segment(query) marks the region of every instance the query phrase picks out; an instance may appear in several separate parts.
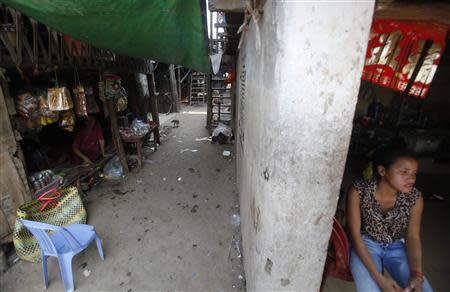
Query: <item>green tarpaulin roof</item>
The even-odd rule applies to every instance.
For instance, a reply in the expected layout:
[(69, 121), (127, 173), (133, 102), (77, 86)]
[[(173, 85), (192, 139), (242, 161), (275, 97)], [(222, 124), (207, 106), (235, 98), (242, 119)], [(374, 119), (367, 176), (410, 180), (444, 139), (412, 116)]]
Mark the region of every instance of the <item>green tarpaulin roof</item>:
[(179, 64), (200, 71), (209, 72), (210, 68), (205, 41), (205, 33), (201, 13), (200, 0), (0, 0), (1, 2), (42, 23), (56, 30), (96, 47), (106, 49), (122, 55), (154, 60), (170, 64)]

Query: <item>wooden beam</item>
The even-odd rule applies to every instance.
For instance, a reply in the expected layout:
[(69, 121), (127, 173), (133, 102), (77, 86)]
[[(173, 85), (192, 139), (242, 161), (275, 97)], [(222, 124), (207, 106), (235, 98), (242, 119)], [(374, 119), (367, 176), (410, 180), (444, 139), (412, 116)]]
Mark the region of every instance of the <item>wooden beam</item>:
[(220, 11), (227, 12), (238, 12), (242, 13), (245, 12), (246, 6), (246, 0), (209, 0), (208, 3), (208, 10), (216, 12)]
[(116, 71), (138, 72), (147, 74), (152, 72), (148, 64), (149, 60), (138, 59), (129, 57), (120, 56), (107, 50), (103, 50), (94, 48), (87, 44), (82, 44), (82, 48), (80, 53), (77, 49), (74, 54), (74, 47), (69, 48), (64, 40), (64, 35), (28, 17), (17, 12), (11, 8), (0, 7), (0, 14), (10, 15), (15, 23), (10, 23), (9, 17), (5, 17), (2, 22), (4, 27), (0, 32), (0, 57), (1, 67), (15, 70), (16, 66), (20, 66), (20, 70), (29, 70), (30, 68), (35, 72), (41, 69), (45, 70), (49, 67), (51, 68), (56, 64), (61, 68), (72, 68), (75, 63), (82, 69), (97, 69), (100, 67), (103, 69), (112, 69)]
[(4, 86), (8, 86), (6, 81), (2, 77), (0, 81), (1, 82), (0, 93), (0, 152), (6, 152), (12, 155), (16, 153), (17, 145), (13, 129), (10, 120), (10, 116), (8, 112), (4, 94)]
[(126, 155), (122, 140), (120, 134), (117, 119), (117, 115), (115, 109), (114, 101), (110, 100), (107, 100), (111, 129), (112, 138), (114, 142), (114, 144), (118, 153), (119, 159), (123, 168), (125, 174), (129, 172)]
[(181, 110), (181, 106), (180, 97), (178, 94), (177, 83), (176, 79), (175, 74), (174, 64), (170, 64), (169, 67), (169, 73), (171, 89), (172, 100), (172, 104), (173, 108), (172, 107), (172, 112), (178, 112)]
[(21, 39), (22, 44), (25, 49), (26, 53), (27, 53), (29, 58), (36, 67), (37, 63), (34, 62), (34, 56), (33, 51), (25, 34), (23, 34), (20, 36), (18, 35)]
[(149, 90), (150, 100), (150, 104), (152, 116), (152, 120), (157, 124), (158, 128), (158, 130), (154, 132), (155, 134), (155, 140), (158, 144), (162, 144), (160, 142), (160, 136), (159, 132), (160, 126), (159, 116), (158, 105), (156, 95), (156, 88), (154, 76), (154, 73), (152, 73), (147, 75), (147, 79)]
[(445, 24), (450, 26), (450, 4), (446, 3), (401, 3), (379, 2), (376, 7), (374, 14), (374, 18), (379, 19), (385, 19), (406, 20), (417, 21), (436, 22)]
[(178, 94), (181, 101), (182, 95), (181, 89), (180, 74), (180, 69), (181, 71), (180, 67), (182, 66), (178, 66), (177, 71), (177, 84)]
[(39, 34), (38, 29), (38, 22), (30, 18), (31, 23), (32, 27), (32, 31), (33, 49), (33, 53), (32, 62), (35, 66), (37, 69), (39, 57), (39, 51), (38, 38)]
[(10, 227), (14, 228), (15, 216), (17, 207), (27, 202), (26, 191), (24, 187), (23, 182), (19, 174), (13, 161), (13, 157), (7, 152), (2, 152), (0, 155), (0, 165), (4, 170), (0, 176), (0, 198), (1, 206), (2, 210), (5, 214)]
[(23, 33), (24, 33), (22, 24), (23, 24), (22, 20), (21, 15), (18, 11), (17, 13), (14, 13), (14, 17), (16, 26), (16, 44), (15, 49), (16, 47), (17, 64), (20, 66), (22, 63), (22, 42), (21, 38)]
[(6, 32), (0, 32), (0, 38), (6, 48), (7, 49), (10, 56), (15, 64), (18, 64), (18, 60), (14, 45), (10, 41), (7, 34), (9, 34)]
[(207, 89), (207, 94), (206, 98), (207, 106), (207, 112), (206, 127), (210, 130), (212, 126), (212, 121), (213, 115), (212, 110), (213, 106), (212, 97), (211, 80), (211, 76), (213, 75), (206, 75)]
[[(37, 35), (38, 46), (42, 53), (44, 60), (45, 63), (48, 64), (49, 64), (49, 59), (50, 61), (49, 55), (47, 49), (47, 47), (45, 46), (41, 36), (38, 32)], [(38, 55), (39, 57), (39, 54)]]

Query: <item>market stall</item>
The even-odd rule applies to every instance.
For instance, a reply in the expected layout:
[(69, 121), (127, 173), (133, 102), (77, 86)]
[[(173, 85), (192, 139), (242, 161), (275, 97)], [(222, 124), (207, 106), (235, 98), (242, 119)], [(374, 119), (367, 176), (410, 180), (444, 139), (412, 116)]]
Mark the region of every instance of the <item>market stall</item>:
[[(448, 168), (450, 146), (450, 100), (448, 94), (448, 74), (450, 66), (450, 55), (448, 33), (449, 26), (441, 23), (382, 19), (374, 19), (368, 46), (356, 111), (345, 176), (343, 185), (347, 186), (364, 168), (366, 177), (371, 175), (367, 165), (378, 148), (397, 143), (408, 148), (418, 156), (423, 167), (421, 171), (424, 175), (432, 169)], [(429, 193), (437, 191), (426, 186), (425, 190)], [(422, 183), (419, 177), (418, 184)]]
[[(9, 105), (6, 123), (11, 125), (11, 135), (15, 135), (14, 140), (18, 139), (19, 151), (13, 150), (13, 163), (23, 162), (23, 170), (20, 174), (22, 181), (17, 182), (17, 190), (13, 189), (11, 209), (4, 210), (4, 206), (9, 206), (3, 197), (2, 211), (8, 219), (3, 218), (2, 240), (10, 241), (5, 235), (13, 231), (16, 207), (33, 199), (42, 201), (46, 208), (50, 206), (56, 190), (75, 186), (81, 195), (85, 193), (96, 184), (105, 179), (121, 178), (129, 171), (141, 165), (142, 157), (142, 147), (147, 144), (156, 151), (158, 144), (158, 124), (152, 121), (150, 112), (144, 116), (130, 108), (129, 99), (138, 104), (141, 95), (136, 94), (128, 95), (126, 87), (137, 86), (133, 78), (129, 78), (123, 83), (120, 75), (108, 73), (99, 74), (99, 70), (87, 70), (67, 69), (52, 71), (35, 75), (22, 75), (12, 70), (4, 71), (2, 79), (2, 92), (6, 92)], [(13, 197), (15, 193), (29, 194), (22, 199)], [(12, 179), (5, 176), (5, 184)]]

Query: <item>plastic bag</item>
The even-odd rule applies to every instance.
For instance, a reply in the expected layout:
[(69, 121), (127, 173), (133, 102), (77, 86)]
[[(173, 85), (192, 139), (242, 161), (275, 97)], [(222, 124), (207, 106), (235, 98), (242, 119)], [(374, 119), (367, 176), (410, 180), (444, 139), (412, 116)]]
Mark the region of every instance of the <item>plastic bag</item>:
[(28, 92), (18, 96), (16, 102), (16, 108), (17, 114), (21, 116), (26, 118), (30, 118), (33, 112), (37, 109), (38, 109), (38, 103), (35, 97), (29, 93)]
[(102, 77), (104, 77), (104, 86), (105, 90), (104, 92), (106, 99), (110, 99), (114, 100), (122, 96), (121, 90), (122, 90), (121, 84), (121, 80), (120, 76), (112, 74), (106, 74)]
[(86, 116), (88, 115), (86, 97), (84, 87), (80, 85), (79, 85), (73, 88), (75, 107), (75, 111), (78, 116)]
[(224, 144), (228, 143), (231, 139), (233, 134), (231, 128), (221, 123), (218, 123), (218, 126), (213, 130), (212, 137), (212, 142), (217, 142), (220, 144)]
[(127, 107), (127, 95), (126, 91), (122, 86), (121, 91), (121, 96), (118, 97), (116, 103), (116, 112), (120, 112), (124, 111)]
[(49, 109), (53, 111), (62, 111), (72, 109), (73, 105), (72, 99), (70, 93), (67, 89), (66, 87), (56, 87), (54, 88), (49, 88), (48, 91), (48, 101)]
[(116, 156), (109, 160), (104, 167), (103, 172), (105, 178), (108, 179), (118, 179), (123, 177), (124, 176), (124, 172), (118, 156)]
[(150, 125), (140, 120), (135, 118), (132, 123), (131, 127), (133, 134), (140, 136), (143, 135), (147, 134), (150, 130)]
[(85, 88), (85, 93), (86, 103), (87, 113), (90, 114), (95, 114), (100, 112), (99, 106), (98, 105), (94, 94), (94, 90), (92, 86), (90, 86)]
[(48, 103), (47, 97), (43, 95), (42, 95), (38, 97), (39, 101), (40, 115), (38, 122), (41, 126), (44, 126), (58, 121), (58, 112), (51, 111), (49, 108)]

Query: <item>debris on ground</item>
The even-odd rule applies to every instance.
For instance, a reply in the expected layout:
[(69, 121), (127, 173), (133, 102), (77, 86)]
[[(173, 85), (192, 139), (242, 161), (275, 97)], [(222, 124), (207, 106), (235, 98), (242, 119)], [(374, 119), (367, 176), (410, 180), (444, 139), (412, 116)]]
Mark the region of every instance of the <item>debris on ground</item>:
[(189, 151), (194, 153), (198, 151), (197, 149), (191, 149), (187, 148), (182, 150), (181, 149), (180, 153), (189, 152)]
[(222, 154), (224, 157), (229, 157), (231, 155), (231, 151), (225, 150), (224, 150)]
[(210, 141), (211, 143), (212, 139), (211, 137), (203, 137), (201, 138), (196, 138), (195, 141)]
[(117, 189), (114, 189), (113, 192), (114, 193), (121, 196), (125, 195), (125, 194), (129, 192), (127, 191), (121, 191)]
[(124, 172), (118, 156), (115, 156), (115, 157), (108, 161), (104, 167), (103, 172), (104, 178), (109, 179), (118, 179), (123, 177), (124, 176)]
[(178, 177), (177, 180), (180, 181), (182, 180), (182, 177)]
[(86, 268), (83, 272), (83, 274), (85, 277), (89, 277), (91, 273), (91, 270), (87, 269)]
[(239, 226), (240, 224), (240, 215), (238, 214), (232, 214), (231, 217), (230, 222), (231, 220), (231, 224), (235, 226)]
[(220, 144), (225, 144), (230, 142), (232, 138), (233, 135), (232, 130), (230, 127), (222, 123), (218, 123), (217, 127), (213, 130), (212, 137), (212, 141), (213, 143), (217, 142)]
[(191, 213), (196, 213), (199, 207), (198, 205), (194, 205), (191, 210)]
[[(152, 152), (152, 153), (156, 151), (155, 147), (154, 146), (144, 145), (142, 149), (144, 151), (142, 152), (148, 153)], [(153, 143), (155, 142), (152, 141), (148, 142), (154, 145)], [(159, 146), (158, 142), (157, 145), (158, 146)]]

